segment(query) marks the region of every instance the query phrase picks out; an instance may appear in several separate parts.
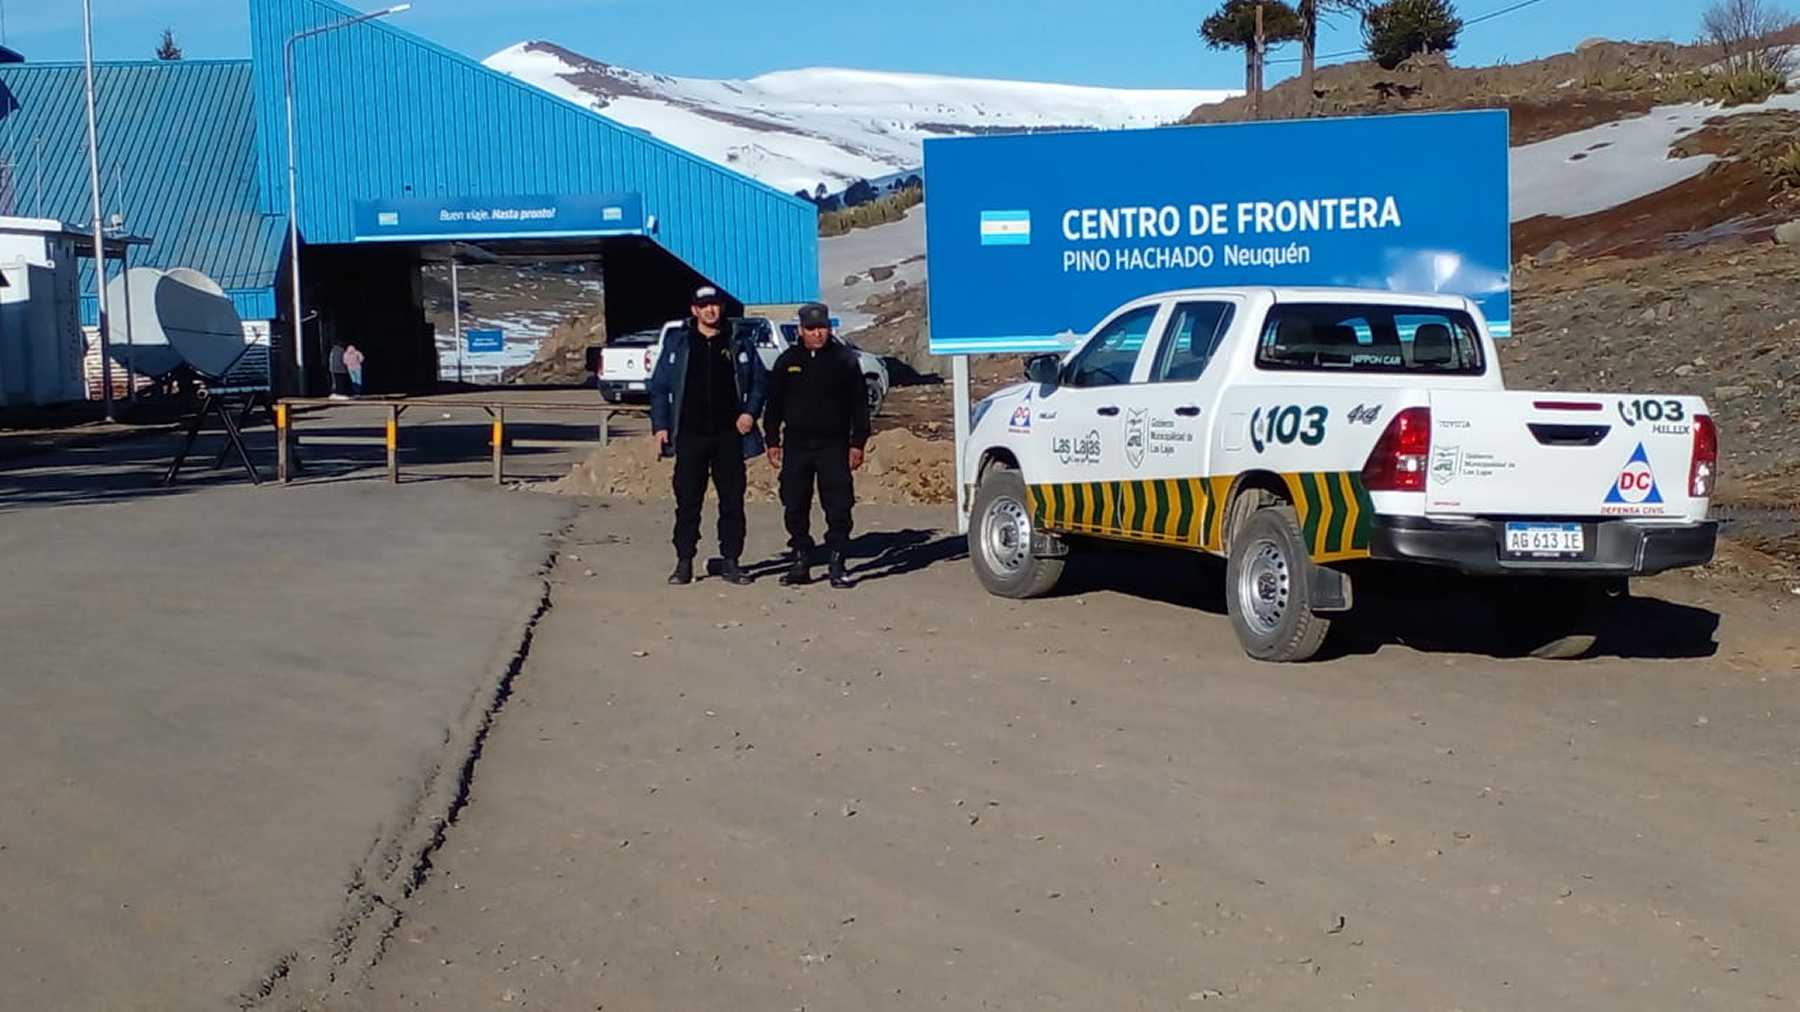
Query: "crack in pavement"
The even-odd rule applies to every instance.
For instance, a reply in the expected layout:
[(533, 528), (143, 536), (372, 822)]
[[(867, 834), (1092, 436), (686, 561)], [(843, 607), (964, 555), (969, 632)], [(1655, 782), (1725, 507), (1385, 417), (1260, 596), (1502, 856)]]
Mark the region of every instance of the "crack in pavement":
[[(346, 886), (347, 908), (331, 932), (328, 952), (303, 958), (298, 950), (286, 953), (254, 984), (240, 992), (236, 1006), (243, 1012), (262, 1007), (309, 1007), (331, 987), (355, 984), (379, 963), (404, 916), (397, 905), (428, 881), (433, 858), (468, 803), (473, 777), (488, 738), (530, 653), (538, 624), (554, 605), (551, 576), (562, 548), (575, 526), (571, 519), (546, 537), (550, 549), (535, 574), (540, 580), (540, 593), (519, 623), (520, 632), (497, 680), (474, 694), (460, 718), (444, 732), (445, 753), (424, 776), (420, 791), (396, 833), (373, 841), (363, 867), (355, 868)], [(454, 768), (454, 779), (444, 775)]]

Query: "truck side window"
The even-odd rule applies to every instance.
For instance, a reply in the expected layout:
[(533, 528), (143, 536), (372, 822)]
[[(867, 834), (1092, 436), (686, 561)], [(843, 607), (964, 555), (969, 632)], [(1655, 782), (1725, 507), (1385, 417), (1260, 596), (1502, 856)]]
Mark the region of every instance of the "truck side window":
[(1066, 385), (1074, 387), (1099, 387), (1128, 384), (1139, 354), (1143, 347), (1159, 307), (1153, 305), (1127, 312), (1106, 325), (1069, 363), (1066, 369)]
[(1234, 314), (1234, 305), (1226, 302), (1185, 302), (1177, 305), (1162, 345), (1157, 363), (1150, 377), (1150, 382), (1185, 382), (1198, 379), (1204, 372), (1229, 326)]

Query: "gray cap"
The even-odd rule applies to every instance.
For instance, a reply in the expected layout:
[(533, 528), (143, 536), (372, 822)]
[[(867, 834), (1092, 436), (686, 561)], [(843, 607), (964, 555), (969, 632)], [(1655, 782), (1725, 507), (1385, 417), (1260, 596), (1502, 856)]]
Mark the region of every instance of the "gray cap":
[(824, 303), (813, 302), (802, 305), (798, 311), (799, 325), (804, 328), (828, 327), (830, 323), (830, 313), (828, 308)]

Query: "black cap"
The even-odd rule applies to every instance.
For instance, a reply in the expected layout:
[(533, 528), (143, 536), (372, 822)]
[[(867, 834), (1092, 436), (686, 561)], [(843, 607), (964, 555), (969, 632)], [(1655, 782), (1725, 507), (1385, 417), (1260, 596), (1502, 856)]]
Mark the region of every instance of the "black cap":
[(724, 301), (723, 297), (716, 287), (708, 285), (700, 287), (695, 291), (692, 301), (692, 305), (720, 304)]
[(830, 315), (828, 307), (824, 303), (813, 302), (801, 306), (798, 311), (799, 325), (804, 328), (830, 327)]

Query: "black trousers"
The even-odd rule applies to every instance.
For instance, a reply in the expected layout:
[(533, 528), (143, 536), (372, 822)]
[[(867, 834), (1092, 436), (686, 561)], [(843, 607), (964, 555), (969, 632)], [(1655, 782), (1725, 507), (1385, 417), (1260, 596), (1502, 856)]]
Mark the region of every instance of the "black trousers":
[(849, 444), (847, 439), (821, 441), (785, 440), (780, 478), (780, 490), (790, 547), (797, 552), (809, 552), (815, 547), (811, 532), (811, 515), (815, 480), (827, 522), (826, 545), (833, 552), (847, 551), (853, 526), (854, 485), (848, 459)]
[(743, 552), (746, 532), (745, 506), (746, 470), (740, 435), (733, 429), (719, 434), (691, 434), (680, 431), (676, 440), (673, 486), (676, 503), (673, 543), (679, 558), (692, 559), (697, 553), (702, 506), (709, 477), (719, 496), (717, 531), (720, 555), (725, 558), (739, 558)]

